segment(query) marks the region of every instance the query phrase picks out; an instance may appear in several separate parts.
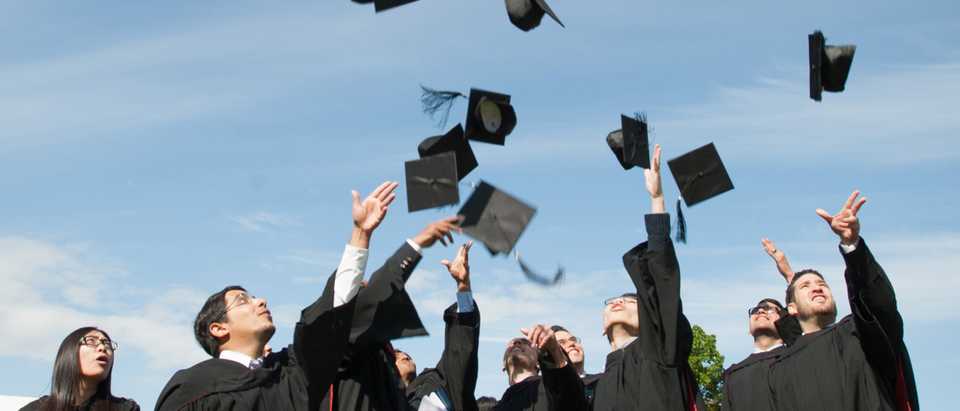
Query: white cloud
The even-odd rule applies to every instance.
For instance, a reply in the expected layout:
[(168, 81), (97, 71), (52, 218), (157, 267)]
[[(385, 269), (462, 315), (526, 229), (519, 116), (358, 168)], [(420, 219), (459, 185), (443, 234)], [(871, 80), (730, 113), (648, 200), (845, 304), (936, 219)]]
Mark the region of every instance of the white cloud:
[(196, 309), (206, 296), (194, 290), (179, 288), (157, 293), (144, 292), (116, 286), (123, 277), (86, 260), (85, 254), (71, 248), (22, 237), (1, 237), (0, 242), (0, 284), (0, 298), (11, 303), (0, 313), (0, 328), (3, 340), (12, 346), (32, 348), (28, 350), (9, 351), (5, 354), (48, 362), (54, 355), (61, 339), (73, 329), (89, 325), (102, 327), (127, 350), (138, 351), (146, 355), (150, 368), (161, 369), (184, 366), (206, 357), (193, 340), (191, 322)]
[(258, 211), (253, 213), (228, 217), (230, 221), (237, 223), (243, 230), (254, 232), (266, 232), (272, 229), (291, 227), (296, 227), (301, 225), (299, 219), (292, 217), (264, 211)]

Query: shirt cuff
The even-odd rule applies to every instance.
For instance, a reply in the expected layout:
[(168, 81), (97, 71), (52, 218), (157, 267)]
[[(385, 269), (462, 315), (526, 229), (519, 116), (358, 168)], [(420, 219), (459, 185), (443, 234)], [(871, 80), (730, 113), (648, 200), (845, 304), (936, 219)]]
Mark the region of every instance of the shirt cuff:
[(368, 250), (347, 244), (346, 246), (336, 273), (334, 283), (334, 298), (333, 307), (338, 307), (352, 300), (357, 294), (361, 285), (368, 257)]
[(466, 313), (474, 311), (474, 303), (472, 295), (472, 292), (468, 291), (462, 292), (457, 292), (457, 303), (458, 313)]
[(840, 248), (843, 254), (849, 254), (856, 250), (856, 244), (847, 245), (842, 243), (840, 243)]
[(411, 239), (407, 239), (406, 241), (407, 243), (413, 250), (422, 255), (422, 247)]

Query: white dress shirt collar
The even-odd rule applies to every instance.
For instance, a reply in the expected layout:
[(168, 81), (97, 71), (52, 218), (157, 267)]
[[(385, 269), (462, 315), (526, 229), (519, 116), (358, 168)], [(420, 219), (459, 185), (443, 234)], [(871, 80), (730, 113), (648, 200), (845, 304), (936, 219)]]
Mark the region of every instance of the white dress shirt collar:
[(255, 359), (245, 354), (239, 352), (228, 350), (223, 350), (220, 354), (219, 358), (222, 359), (236, 362), (250, 369), (256, 369), (263, 365), (263, 356)]

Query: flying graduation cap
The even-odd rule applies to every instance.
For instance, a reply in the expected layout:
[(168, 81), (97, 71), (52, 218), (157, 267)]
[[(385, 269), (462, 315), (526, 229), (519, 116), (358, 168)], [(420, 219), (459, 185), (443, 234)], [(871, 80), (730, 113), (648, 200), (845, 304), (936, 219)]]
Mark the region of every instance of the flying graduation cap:
[(439, 112), (441, 117), (440, 124), (443, 128), (452, 106), (457, 98), (467, 97), (468, 101), (467, 115), (465, 127), (465, 135), (467, 139), (500, 145), (504, 145), (506, 136), (512, 132), (517, 123), (516, 112), (510, 102), (512, 96), (509, 95), (472, 88), (468, 97), (460, 92), (452, 91), (435, 90), (421, 85), (422, 92), (421, 101), (423, 112), (435, 118)]
[(463, 128), (459, 123), (444, 135), (430, 137), (422, 141), (418, 146), (418, 152), (421, 158), (447, 152), (452, 152), (456, 155), (457, 177), (458, 181), (462, 179), (478, 166), (478, 163), (469, 142), (465, 137)]
[(516, 243), (536, 212), (535, 208), (485, 182), (481, 181), (469, 198), (458, 212), (464, 218), (460, 225), (464, 233), (477, 240), (482, 242), (493, 256), (514, 252), (521, 269), (527, 278), (542, 285), (550, 285), (558, 283), (563, 278), (564, 272), (563, 268), (559, 268), (552, 278), (537, 274), (520, 258), (519, 252), (515, 250)]
[(821, 91), (836, 92), (841, 92), (845, 89), (845, 85), (856, 49), (856, 45), (842, 45), (838, 46), (826, 45), (824, 35), (818, 30), (808, 36), (809, 48), (810, 98), (816, 101), (821, 101)]
[(405, 162), (406, 181), (408, 212), (412, 212), (432, 208), (459, 203), (459, 195), (457, 175), (457, 161), (455, 152), (445, 152), (443, 153)]
[(706, 200), (733, 189), (733, 184), (725, 168), (713, 143), (710, 143), (668, 161), (668, 165), (680, 191), (680, 197), (677, 201), (677, 240), (686, 243), (686, 223), (682, 213), (681, 204), (681, 199), (690, 207)]
[(625, 171), (637, 166), (646, 169), (650, 169), (648, 129), (645, 115), (638, 113), (632, 118), (621, 114), (621, 124), (622, 128), (609, 133), (606, 139), (608, 145)]
[(546, 0), (505, 0), (508, 16), (512, 24), (523, 31), (528, 31), (539, 26), (544, 14), (548, 15), (562, 27), (565, 27), (546, 2)]
[(397, 7), (410, 3), (417, 1), (418, 0), (351, 0), (356, 3), (365, 4), (374, 3), (375, 11), (377, 13)]

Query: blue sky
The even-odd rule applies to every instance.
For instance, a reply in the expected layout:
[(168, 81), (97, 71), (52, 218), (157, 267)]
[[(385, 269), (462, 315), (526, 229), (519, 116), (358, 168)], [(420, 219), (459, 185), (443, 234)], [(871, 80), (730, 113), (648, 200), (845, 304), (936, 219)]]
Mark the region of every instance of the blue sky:
[[(532, 323), (562, 323), (586, 340), (588, 371), (600, 371), (607, 348), (600, 334), (600, 301), (630, 286), (619, 256), (645, 237), (641, 216), (649, 210), (640, 171), (623, 172), (603, 142), (607, 132), (619, 127), (619, 114), (645, 110), (668, 159), (714, 141), (737, 189), (686, 211), (690, 242), (679, 247), (685, 309), (691, 321), (716, 334), (728, 364), (750, 353), (744, 310), (763, 296), (782, 297), (783, 286), (758, 240), (767, 235), (785, 249), (796, 267), (819, 267), (842, 296), (842, 264), (833, 235), (812, 210), (835, 210), (855, 187), (870, 199), (862, 212), (863, 234), (895, 284), (924, 408), (945, 410), (951, 402), (949, 379), (960, 361), (940, 347), (958, 337), (953, 292), (960, 284), (952, 269), (960, 263), (960, 224), (956, 218), (960, 120), (953, 112), (960, 99), (960, 31), (954, 2), (837, 2), (701, 4), (638, 1), (550, 2), (567, 29), (547, 20), (536, 30), (523, 34), (508, 23), (502, 3), (425, 0), (375, 16), (371, 8), (339, 0), (271, 5), (255, 2), (67, 4), (52, 1), (0, 2), (0, 190), (7, 201), (0, 202), (0, 295), (8, 304), (0, 315), (0, 339), (7, 343), (0, 360), (2, 394), (36, 396), (48, 390), (52, 359), (62, 336), (81, 325), (100, 324), (120, 343), (113, 390), (150, 408), (170, 374), (205, 357), (192, 338), (190, 323), (206, 295), (236, 282), (267, 298), (280, 326), (273, 345), (288, 344), (299, 309), (321, 293), (322, 279), (334, 269), (350, 230), (349, 189), (368, 191), (385, 179), (403, 180), (403, 161), (415, 158), (418, 141), (442, 131), (420, 113), (418, 84), (465, 91), (474, 86), (512, 94), (520, 122), (505, 147), (474, 144), (480, 165), (461, 187), (462, 196), (481, 178), (540, 207), (519, 248), (544, 272), (561, 263), (568, 271), (567, 283), (551, 289), (525, 282), (514, 264), (475, 248), (472, 260), (475, 295), (484, 318), (478, 395), (500, 396), (507, 384), (499, 364), (504, 342)], [(455, 252), (438, 246), (428, 250), (409, 287), (432, 336), (396, 342), (424, 367), (437, 361), (442, 330), (439, 312), (454, 299), (454, 285), (437, 262)], [(807, 97), (806, 34), (821, 28), (831, 42), (859, 45), (846, 92), (826, 95), (819, 105)], [(407, 213), (403, 193), (372, 243), (371, 272), (407, 237), (454, 209)], [(665, 175), (667, 202), (676, 200), (676, 185)], [(462, 101), (451, 114), (452, 125), (464, 116)]]

